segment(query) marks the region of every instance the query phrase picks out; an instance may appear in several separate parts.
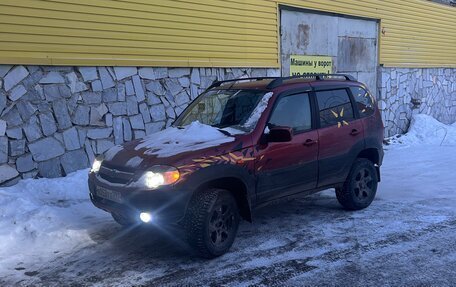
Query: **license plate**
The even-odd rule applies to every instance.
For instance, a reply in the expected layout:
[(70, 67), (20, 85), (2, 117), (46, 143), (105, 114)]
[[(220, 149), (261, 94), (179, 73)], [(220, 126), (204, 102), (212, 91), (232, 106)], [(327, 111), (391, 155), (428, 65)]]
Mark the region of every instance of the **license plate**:
[(119, 203), (122, 203), (122, 198), (120, 192), (106, 189), (107, 188), (97, 187), (97, 196)]

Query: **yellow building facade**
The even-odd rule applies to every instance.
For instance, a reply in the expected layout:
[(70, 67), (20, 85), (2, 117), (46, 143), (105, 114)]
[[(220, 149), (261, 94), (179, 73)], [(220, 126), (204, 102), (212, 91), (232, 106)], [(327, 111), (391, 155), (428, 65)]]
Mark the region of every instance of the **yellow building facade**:
[(379, 41), (379, 64), (389, 67), (456, 67), (456, 8), (423, 0), (283, 0), (229, 0), (126, 0), (122, 1), (102, 0), (1, 0), (0, 5), (0, 62), (6, 64), (132, 66), (199, 67), (280, 67), (279, 12), (281, 5), (285, 5), (319, 11), (375, 19), (380, 22)]

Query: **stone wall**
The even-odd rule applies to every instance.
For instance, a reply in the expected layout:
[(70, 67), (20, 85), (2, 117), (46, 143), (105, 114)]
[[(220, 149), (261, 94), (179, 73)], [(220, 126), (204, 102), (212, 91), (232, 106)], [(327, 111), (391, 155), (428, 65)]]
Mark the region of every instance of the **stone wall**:
[(247, 76), (278, 76), (278, 70), (269, 69), (153, 68), (119, 67), (78, 67), (14, 66), (0, 65), (0, 185), (11, 185), (21, 178), (42, 177), (59, 177), (79, 169), (88, 167), (96, 155), (100, 154), (116, 144), (143, 137), (169, 126), (186, 105), (215, 80), (229, 79)]
[(385, 127), (385, 135), (388, 136), (405, 133), (408, 129), (412, 114), (417, 113), (424, 113), (432, 116), (443, 123), (449, 124), (456, 121), (456, 69), (445, 69), (441, 68), (419, 69), (387, 68), (381, 68), (381, 82), (379, 90), (379, 106), (381, 110)]

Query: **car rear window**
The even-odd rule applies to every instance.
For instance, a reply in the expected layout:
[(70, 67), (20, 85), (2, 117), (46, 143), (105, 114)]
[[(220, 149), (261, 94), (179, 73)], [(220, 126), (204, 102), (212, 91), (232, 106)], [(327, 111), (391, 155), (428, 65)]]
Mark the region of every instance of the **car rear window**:
[(319, 108), (320, 122), (320, 127), (326, 127), (336, 125), (339, 127), (341, 127), (348, 124), (348, 122), (354, 119), (353, 110), (348, 92), (346, 89), (336, 89), (338, 90), (318, 91), (316, 92), (316, 96)]
[(375, 101), (371, 93), (360, 87), (351, 87), (350, 89), (353, 95), (357, 108), (358, 108), (360, 117), (366, 117), (372, 115), (374, 112), (374, 107)]

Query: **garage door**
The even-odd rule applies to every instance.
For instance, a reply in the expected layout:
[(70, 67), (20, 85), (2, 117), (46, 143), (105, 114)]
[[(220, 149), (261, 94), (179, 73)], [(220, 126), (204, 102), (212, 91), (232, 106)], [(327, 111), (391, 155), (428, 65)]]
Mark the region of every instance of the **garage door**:
[[(290, 76), (290, 68), (295, 69), (297, 64), (309, 64), (309, 60), (315, 59), (324, 63), (326, 59), (333, 59), (329, 70), (334, 73), (345, 73), (350, 74), (368, 86), (373, 93), (377, 94), (378, 43), (378, 24), (376, 20), (352, 18), (339, 15), (322, 14), (315, 12), (285, 9), (281, 10), (281, 50), (282, 76)], [(296, 59), (304, 59), (304, 61), (296, 61)]]

